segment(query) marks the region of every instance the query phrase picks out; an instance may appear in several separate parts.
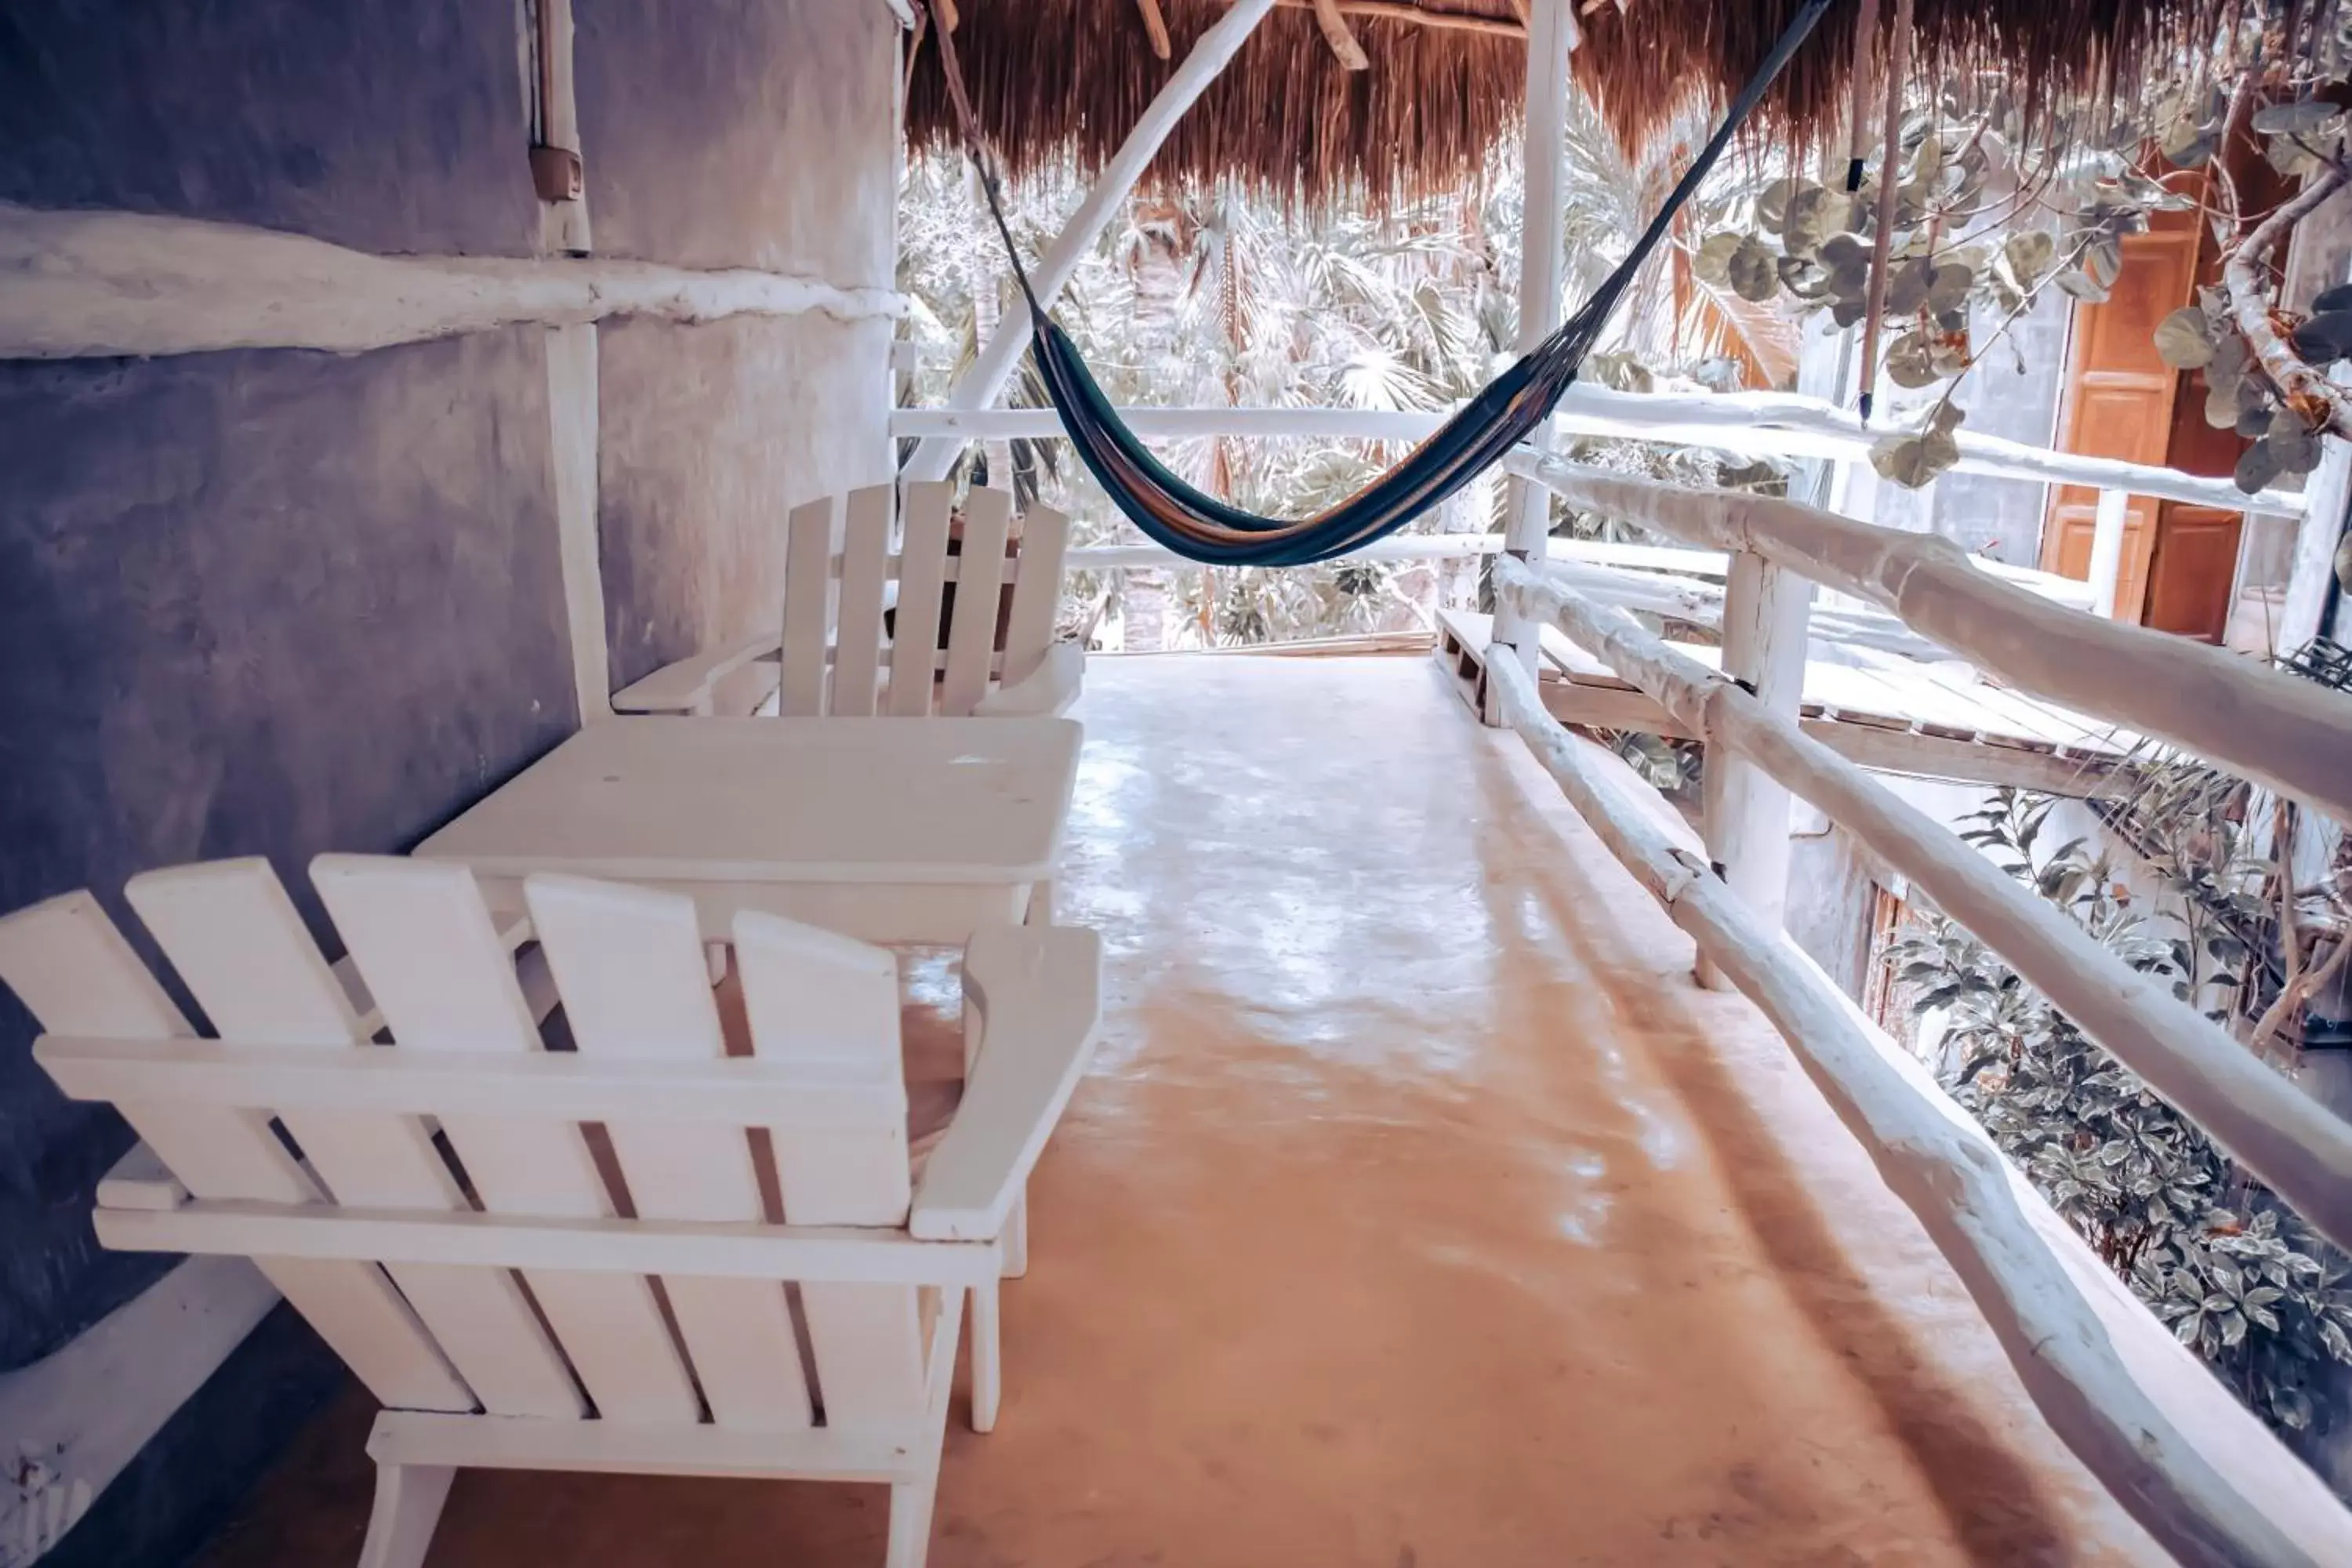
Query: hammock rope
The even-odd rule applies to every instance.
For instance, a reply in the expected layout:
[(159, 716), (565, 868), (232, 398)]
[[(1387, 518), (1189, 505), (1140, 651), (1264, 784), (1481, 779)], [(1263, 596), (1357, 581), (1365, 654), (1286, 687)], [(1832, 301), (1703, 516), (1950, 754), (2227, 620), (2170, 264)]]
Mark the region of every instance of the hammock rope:
[(1571, 384), (1624, 292), (1750, 112), (1832, 2), (1807, 0), (1629, 252), (1576, 312), (1385, 473), (1347, 500), (1312, 517), (1288, 521), (1255, 515), (1202, 491), (1165, 467), (1126, 426), (1033, 288), (1003, 213), (995, 166), (971, 104), (949, 30), (934, 25), (944, 79), (992, 215), (1032, 320), (1032, 356), (1043, 385), (1079, 457), (1117, 506), (1151, 540), (1186, 559), (1210, 565), (1294, 566), (1329, 561), (1393, 532), (1442, 504), (1542, 425)]

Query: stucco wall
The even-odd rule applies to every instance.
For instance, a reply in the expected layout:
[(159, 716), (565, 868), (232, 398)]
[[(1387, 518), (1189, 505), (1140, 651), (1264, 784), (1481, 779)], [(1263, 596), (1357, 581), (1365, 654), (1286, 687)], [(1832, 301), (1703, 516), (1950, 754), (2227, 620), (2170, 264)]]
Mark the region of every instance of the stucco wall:
[[(268, 855), (309, 906), (301, 868), (322, 849), (398, 851), (577, 727), (553, 512), (544, 332), (524, 328), (348, 357), (289, 351), (0, 365), (0, 911), (86, 885), (143, 942), (119, 897), (127, 876), (171, 861)], [(215, 0), (176, 5), (54, 0), (0, 9), (0, 199), (36, 206), (129, 209), (289, 230), (381, 252), (529, 253), (540, 222), (525, 159), (523, 87), (515, 8), (475, 0)], [(30, 1018), (0, 989), (0, 1372), (45, 1355), (142, 1288), (172, 1261), (98, 1250), (88, 1222), (96, 1180), (131, 1140), (111, 1111), (68, 1105), (29, 1061)], [(52, 1560), (113, 1564), (178, 1562), (343, 1373), (313, 1335), (281, 1308), (97, 1500)], [(70, 1433), (0, 1433), (6, 1458)], [(86, 1395), (120, 1410), (138, 1391), (106, 1388)], [(0, 1484), (0, 1518), (14, 1516), (15, 1468)]]
[(39, 0), (0, 7), (0, 200), (52, 207), (104, 207), (257, 224), (378, 251), (528, 254), (539, 225), (526, 163), (520, 152), (523, 88), (515, 10), (507, 0), (195, 0), (162, 5), (134, 0)]
[[(887, 7), (807, 0), (713, 0), (690, 7), (577, 0), (575, 59), (589, 197), (599, 253), (709, 268), (755, 266), (811, 274), (842, 285), (888, 286), (894, 267), (896, 33)], [(780, 612), (783, 518), (796, 503), (888, 478), (886, 320), (849, 325), (815, 316), (684, 326), (630, 321), (600, 332), (600, 522), (609, 651), (616, 688), (675, 659), (772, 625)]]
[[(578, 726), (551, 426), (577, 419), (572, 373), (551, 374), (543, 329), (521, 327), (344, 357), (290, 350), (0, 365), (0, 910), (86, 885), (139, 937), (119, 892), (135, 871), (188, 858), (268, 855), (314, 918), (301, 868), (320, 850), (401, 851)], [(542, 228), (526, 161), (529, 83), (510, 0), (47, 1), (0, 10), (0, 203), (159, 213), (299, 232), (375, 253), (531, 255)], [(886, 7), (831, 0), (727, 0), (655, 5), (579, 0), (575, 61), (593, 239), (600, 253), (709, 268), (754, 267), (887, 286), (894, 257), (896, 34)], [(807, 318), (613, 325), (601, 333), (602, 538), (618, 681), (775, 616), (785, 510), (799, 500), (887, 477), (887, 322)], [(131, 1141), (114, 1115), (65, 1103), (29, 1060), (30, 1019), (0, 992), (0, 1373), (47, 1354), (142, 1289), (171, 1262), (100, 1252), (88, 1225), (95, 1182)], [(317, 1340), (281, 1308), (169, 1423), (53, 1555), (58, 1563), (176, 1563), (202, 1539), (341, 1372)], [(24, 1489), (0, 1478), (0, 1521)]]
[[(541, 332), (521, 329), (354, 357), (252, 352), (155, 361), (0, 364), (0, 684), (1, 910), (88, 885), (135, 931), (118, 898), (124, 879), (153, 865), (231, 855), (268, 854), (289, 880), (321, 849), (400, 849), (575, 726), (551, 507)], [(0, 1364), (17, 1365), (92, 1321), (159, 1263), (97, 1252), (86, 1212), (96, 1178), (130, 1140), (110, 1112), (65, 1103), (27, 1058), (28, 1022), (11, 998), (0, 1002), (0, 1148), (12, 1215), (0, 1252)]]

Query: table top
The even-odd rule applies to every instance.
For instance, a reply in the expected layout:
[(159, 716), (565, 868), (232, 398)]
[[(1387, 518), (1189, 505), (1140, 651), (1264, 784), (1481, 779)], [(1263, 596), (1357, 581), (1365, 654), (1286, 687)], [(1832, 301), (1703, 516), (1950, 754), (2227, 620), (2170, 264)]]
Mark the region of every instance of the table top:
[(1066, 719), (702, 718), (619, 717), (589, 725), (415, 848), (416, 856), (465, 860), (478, 871), (504, 876), (551, 870), (625, 879), (856, 883), (1007, 883), (1050, 878), (1069, 805), (1083, 730)]

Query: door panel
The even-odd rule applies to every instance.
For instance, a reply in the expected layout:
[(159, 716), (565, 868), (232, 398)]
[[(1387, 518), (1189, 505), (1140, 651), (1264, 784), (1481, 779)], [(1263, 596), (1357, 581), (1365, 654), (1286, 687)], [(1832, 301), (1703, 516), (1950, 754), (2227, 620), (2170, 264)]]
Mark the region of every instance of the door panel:
[[(2204, 423), (2202, 379), (2165, 367), (2153, 343), (2154, 329), (2169, 311), (2193, 302), (2200, 279), (2210, 280), (2219, 268), (2210, 235), (2194, 212), (2156, 214), (2149, 232), (2123, 238), (2124, 267), (2108, 300), (2074, 309), (2058, 448), (2217, 476), (2231, 473), (2245, 443), (2232, 431), (2213, 429)], [(2128, 508), (2116, 597), (2117, 618), (2219, 641), (2227, 620), (2241, 519), (2236, 513), (2134, 497)], [(2078, 578), (2087, 577), (2096, 494), (2086, 487), (2054, 487), (2044, 523), (2042, 569)]]
[(2166, 504), (2147, 575), (2145, 625), (2219, 644), (2226, 629), (2242, 521), (2242, 514), (2181, 503)]

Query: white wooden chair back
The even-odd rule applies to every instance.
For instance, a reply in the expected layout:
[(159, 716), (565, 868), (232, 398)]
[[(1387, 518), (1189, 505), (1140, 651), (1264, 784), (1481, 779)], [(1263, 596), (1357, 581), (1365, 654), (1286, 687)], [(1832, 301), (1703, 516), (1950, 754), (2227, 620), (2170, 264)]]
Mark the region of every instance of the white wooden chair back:
[(911, 1187), (895, 961), (888, 952), (756, 911), (736, 916), (724, 983), (717, 984), (690, 898), (552, 875), (524, 879), (527, 916), (493, 917), (469, 871), (457, 862), (329, 855), (313, 861), (311, 879), (350, 955), (329, 964), (267, 861), (245, 859), (175, 868), (134, 878), (125, 894), (214, 1030), (203, 1038), (93, 899), (78, 891), (0, 919), (0, 973), (45, 1028), (34, 1056), (69, 1097), (113, 1102), (146, 1144), (100, 1184), (96, 1232), (110, 1247), (249, 1256), (387, 1407), (370, 1441), (380, 1481), (362, 1568), (417, 1568), (456, 1467), (477, 1466), (888, 1480), (891, 1568), (920, 1568), (967, 1293), (975, 1322), (972, 1421), (988, 1430), (999, 1398), (996, 1304), (1028, 1173), (1081, 1073), (1099, 1016), (1099, 942), (1084, 931), (1005, 926), (977, 934), (966, 952), (968, 1083), (956, 1119)]
[[(728, 1028), (690, 899), (672, 893), (550, 876), (525, 881), (529, 917), (501, 931), (466, 868), (425, 860), (325, 855), (313, 864), (313, 883), (351, 952), (342, 973), (323, 959), (268, 863), (256, 858), (183, 867), (134, 878), (126, 895), (218, 1036), (202, 1040), (94, 900), (70, 894), (0, 920), (0, 972), (47, 1030), (36, 1055), (68, 1094), (114, 1102), (178, 1183), (150, 1214), (100, 1206), (98, 1231), (110, 1245), (248, 1255), (390, 1408), (370, 1446), (385, 1473), (363, 1564), (420, 1561), (453, 1465), (853, 1476), (893, 1480), (891, 1562), (920, 1563), (965, 1291), (993, 1289), (1003, 1262), (994, 1241), (914, 1240), (895, 961), (887, 952), (758, 912), (739, 916), (733, 949), (740, 1026)], [(572, 1050), (549, 1050), (541, 1024), (561, 1005)]]
[[(1012, 496), (1001, 489), (973, 489), (967, 496), (956, 552), (950, 554), (953, 486), (919, 480), (906, 484), (903, 515), (893, 529), (893, 486), (876, 486), (794, 508), (788, 519), (777, 708), (783, 716), (971, 716), (992, 689), (1024, 681), (1040, 670), (1052, 643), (1070, 532), (1069, 516), (1047, 506), (1033, 506), (1013, 529)], [(898, 596), (885, 632), (886, 601), (894, 582)]]

